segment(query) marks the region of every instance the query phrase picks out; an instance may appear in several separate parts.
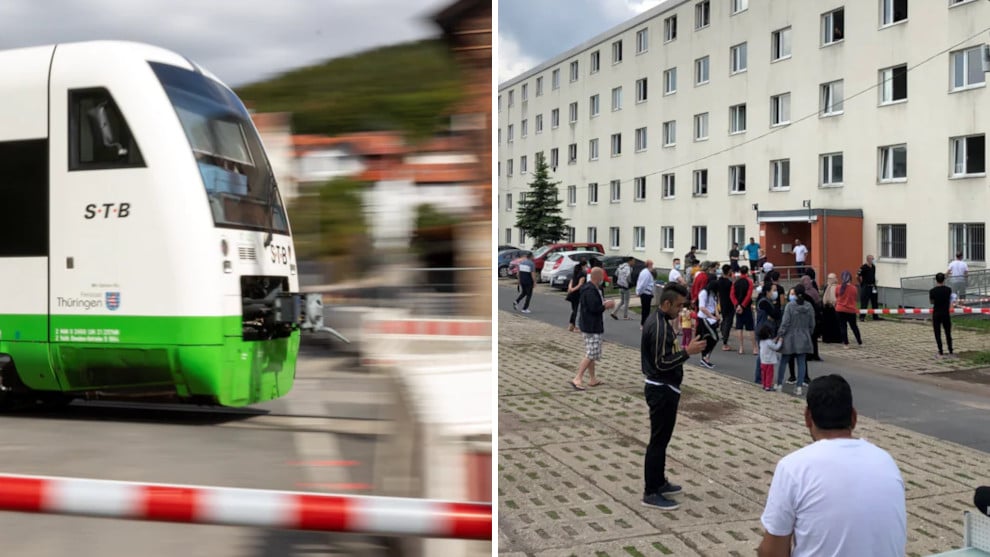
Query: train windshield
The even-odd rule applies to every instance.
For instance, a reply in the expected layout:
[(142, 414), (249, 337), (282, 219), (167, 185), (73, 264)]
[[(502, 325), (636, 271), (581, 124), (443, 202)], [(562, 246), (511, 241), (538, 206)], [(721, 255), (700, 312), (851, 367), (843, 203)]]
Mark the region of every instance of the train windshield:
[(188, 140), (205, 187), (216, 226), (264, 231), (288, 234), (288, 224), (275, 179), (255, 128), (246, 109), (234, 93), (221, 84), (201, 74), (174, 66), (151, 62), (151, 66), (164, 88), (175, 110)]

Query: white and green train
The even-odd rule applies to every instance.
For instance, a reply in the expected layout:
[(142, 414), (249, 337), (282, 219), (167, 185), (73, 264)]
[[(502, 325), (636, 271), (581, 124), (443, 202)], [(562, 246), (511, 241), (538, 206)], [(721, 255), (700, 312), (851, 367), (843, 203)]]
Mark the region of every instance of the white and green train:
[(184, 401), (239, 406), (282, 396), (292, 388), (299, 343), (299, 288), (289, 224), (262, 142), (242, 101), (216, 77), (179, 54), (143, 44), (102, 41), (25, 48), (0, 52), (0, 385), (2, 399), (22, 395), (58, 400), (86, 396), (173, 396)]

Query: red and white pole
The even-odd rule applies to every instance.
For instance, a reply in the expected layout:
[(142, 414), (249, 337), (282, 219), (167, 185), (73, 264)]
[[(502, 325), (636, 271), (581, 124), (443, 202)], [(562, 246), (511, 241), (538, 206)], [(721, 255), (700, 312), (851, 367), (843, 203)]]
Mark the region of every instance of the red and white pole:
[(492, 540), (492, 511), (490, 503), (470, 503), (404, 498), (365, 496), (347, 496), (251, 489), (154, 484), (85, 479), (13, 475), (0, 475), (0, 510), (158, 521), (374, 534), (485, 540)]
[[(899, 308), (897, 309), (860, 309), (858, 313), (862, 315), (885, 314), (901, 315), (924, 314), (932, 314), (931, 308)], [(990, 308), (973, 308), (967, 307), (965, 308), (956, 308), (950, 313), (959, 314), (990, 314)]]

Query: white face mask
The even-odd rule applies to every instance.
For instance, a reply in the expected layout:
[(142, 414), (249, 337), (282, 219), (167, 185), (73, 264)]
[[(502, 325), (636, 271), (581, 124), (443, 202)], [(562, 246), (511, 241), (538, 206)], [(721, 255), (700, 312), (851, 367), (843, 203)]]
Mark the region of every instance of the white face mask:
[(675, 264), (674, 266), (675, 270), (680, 270), (681, 268), (681, 264)]
[(797, 300), (797, 296), (793, 294), (789, 295), (789, 301), (792, 302), (796, 302)]
[(774, 290), (775, 291), (771, 291), (769, 295), (771, 300), (777, 300), (779, 296), (779, 294), (778, 292)]

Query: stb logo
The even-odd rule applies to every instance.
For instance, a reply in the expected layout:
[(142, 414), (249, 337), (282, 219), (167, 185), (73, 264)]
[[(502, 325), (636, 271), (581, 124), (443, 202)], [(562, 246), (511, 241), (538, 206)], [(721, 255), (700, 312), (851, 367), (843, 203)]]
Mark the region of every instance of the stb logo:
[(120, 305), (120, 292), (105, 292), (107, 307), (110, 311), (114, 311), (118, 309)]

